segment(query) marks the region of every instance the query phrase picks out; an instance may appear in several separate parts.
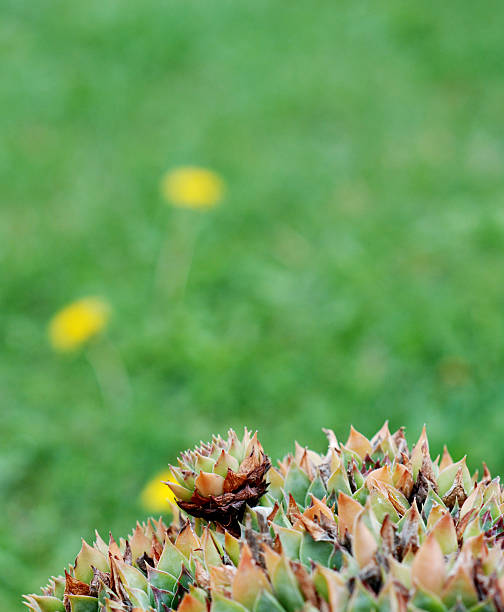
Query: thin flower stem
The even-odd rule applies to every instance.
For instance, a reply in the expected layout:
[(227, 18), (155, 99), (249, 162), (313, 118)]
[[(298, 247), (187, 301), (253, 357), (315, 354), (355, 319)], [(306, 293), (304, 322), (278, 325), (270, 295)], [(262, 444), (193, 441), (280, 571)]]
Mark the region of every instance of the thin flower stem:
[(154, 293), (162, 299), (170, 301), (177, 300), (183, 301), (191, 270), (200, 224), (197, 214), (191, 211), (181, 212), (176, 215), (172, 233), (166, 233), (162, 242), (155, 268), (154, 281)]
[(132, 399), (132, 389), (129, 377), (122, 359), (117, 349), (108, 338), (104, 336), (95, 342), (89, 344), (85, 352), (88, 361), (94, 373), (102, 398), (104, 406), (108, 407), (115, 411), (123, 411), (130, 406)]

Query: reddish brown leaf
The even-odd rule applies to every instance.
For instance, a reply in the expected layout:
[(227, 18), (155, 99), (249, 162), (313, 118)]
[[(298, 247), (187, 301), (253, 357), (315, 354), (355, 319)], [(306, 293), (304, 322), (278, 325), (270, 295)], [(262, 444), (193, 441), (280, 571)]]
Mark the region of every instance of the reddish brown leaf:
[(90, 595), (90, 586), (84, 582), (72, 577), (65, 569), (65, 595)]

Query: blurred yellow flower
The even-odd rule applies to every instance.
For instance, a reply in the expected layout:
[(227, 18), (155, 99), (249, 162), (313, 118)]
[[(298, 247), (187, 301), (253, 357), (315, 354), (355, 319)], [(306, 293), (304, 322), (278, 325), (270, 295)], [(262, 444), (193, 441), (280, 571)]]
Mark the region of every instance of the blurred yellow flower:
[(170, 509), (170, 502), (175, 502), (175, 496), (171, 490), (164, 482), (168, 481), (177, 482), (173, 475), (169, 470), (162, 471), (164, 472), (159, 473), (150, 481), (146, 485), (141, 494), (141, 502), (143, 507), (150, 512), (162, 512)]
[(214, 172), (205, 168), (193, 167), (179, 167), (166, 173), (162, 178), (161, 187), (162, 194), (166, 200), (177, 206), (196, 209), (201, 209), (212, 208), (222, 199), (224, 191), (224, 181)]
[(109, 306), (104, 300), (94, 297), (86, 297), (71, 303), (55, 314), (49, 324), (49, 337), (52, 347), (58, 351), (70, 351), (78, 348), (88, 340), (102, 331), (106, 325), (109, 317)]

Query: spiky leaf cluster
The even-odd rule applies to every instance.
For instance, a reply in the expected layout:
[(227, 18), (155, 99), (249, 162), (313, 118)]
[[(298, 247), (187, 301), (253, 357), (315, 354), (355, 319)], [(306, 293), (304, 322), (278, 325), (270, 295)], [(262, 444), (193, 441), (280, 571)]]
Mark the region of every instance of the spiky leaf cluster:
[(265, 475), (271, 466), (270, 462), (257, 439), (257, 433), (252, 438), (246, 428), (243, 439), (239, 440), (234, 431), (229, 431), (227, 440), (223, 440), (220, 436), (214, 438), (210, 444), (203, 443), (193, 451), (189, 450), (181, 454), (177, 466), (169, 466), (180, 484), (166, 483), (177, 497), (179, 507), (192, 516), (215, 522), (218, 525), (236, 535), (240, 534), (239, 522), (242, 518), (247, 505), (252, 507), (256, 505), (267, 490)]
[(391, 435), (386, 423), (371, 440), (351, 428), (347, 442), (340, 444), (331, 430), (325, 430), (329, 443), (327, 453), (320, 454), (296, 444), (295, 451), (272, 468), (256, 437), (246, 432), (241, 441), (233, 432), (181, 455), (178, 467), (171, 467), (180, 484), (170, 486), (178, 498), (179, 511), (174, 507), (174, 520), (168, 527), (160, 520), (139, 525), (127, 539), (105, 543), (98, 535), (92, 547), (84, 542), (75, 562), (62, 577), (53, 578), (41, 595), (24, 596), (32, 612), (208, 612), (385, 611), (428, 610), (437, 612), (495, 610), (504, 612), (503, 493), (498, 477), (493, 479), (485, 465), (482, 478), (470, 474), (464, 459), (454, 462), (445, 448), (442, 458), (431, 459), (425, 428), (410, 452), (402, 429)]

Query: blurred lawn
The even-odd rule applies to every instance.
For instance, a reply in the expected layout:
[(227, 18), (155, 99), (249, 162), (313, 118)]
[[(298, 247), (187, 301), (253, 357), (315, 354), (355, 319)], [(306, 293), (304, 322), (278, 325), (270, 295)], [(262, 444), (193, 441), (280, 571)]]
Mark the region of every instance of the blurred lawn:
[[(20, 610), (19, 593), (35, 590), (77, 553), (80, 535), (90, 539), (94, 528), (123, 535), (143, 513), (137, 497), (144, 483), (182, 449), (230, 426), (259, 428), (266, 447), (275, 455), (292, 448), (292, 437), (323, 449), (322, 425), (345, 437), (350, 422), (369, 435), (388, 417), (393, 428), (405, 423), (412, 442), (427, 421), (435, 453), (446, 440), (454, 457), (467, 451), (473, 468), (485, 457), (493, 470), (503, 470), (504, 210), (504, 53), (501, 2), (406, 4), (397, 0), (385, 6), (356, 1), (295, 3), (229, 0), (161, 2), (3, 0), (1, 26), (0, 128), (2, 132), (0, 234), (1, 295), (0, 610)], [(63, 304), (84, 295), (102, 295), (115, 310), (107, 338), (72, 358), (53, 354), (46, 340), (46, 322)], [(158, 195), (161, 173), (178, 164), (198, 164), (217, 170), (228, 182), (227, 198), (218, 209), (201, 213), (168, 208)], [(105, 372), (105, 402), (91, 364)]]

